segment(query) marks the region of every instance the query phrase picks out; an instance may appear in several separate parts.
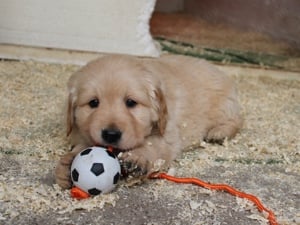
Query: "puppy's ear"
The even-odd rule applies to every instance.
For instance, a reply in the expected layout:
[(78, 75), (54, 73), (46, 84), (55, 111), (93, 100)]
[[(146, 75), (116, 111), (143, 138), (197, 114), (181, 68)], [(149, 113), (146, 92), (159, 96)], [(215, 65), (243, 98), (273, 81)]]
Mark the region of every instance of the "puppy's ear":
[(67, 135), (68, 137), (71, 133), (74, 125), (75, 119), (74, 110), (75, 112), (75, 97), (74, 92), (72, 89), (69, 93), (67, 105), (66, 116), (66, 121)]
[(163, 135), (167, 124), (168, 111), (167, 106), (163, 92), (161, 89), (162, 88), (158, 88), (153, 92), (155, 93), (155, 97), (158, 104), (157, 111), (158, 117), (157, 126), (160, 134)]

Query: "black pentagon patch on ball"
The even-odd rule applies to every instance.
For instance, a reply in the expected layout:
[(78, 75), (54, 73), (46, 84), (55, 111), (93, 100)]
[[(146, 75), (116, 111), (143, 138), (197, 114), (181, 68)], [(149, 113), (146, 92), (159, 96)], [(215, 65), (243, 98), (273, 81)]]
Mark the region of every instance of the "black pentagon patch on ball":
[(112, 151), (107, 151), (109, 150), (106, 151), (109, 156), (113, 158), (117, 158), (116, 157), (113, 153)]
[(88, 155), (92, 150), (93, 149), (90, 148), (86, 149), (80, 153), (81, 156), (86, 155)]
[(113, 184), (117, 184), (117, 182), (118, 182), (120, 177), (120, 173), (118, 172), (115, 176), (114, 175)]
[(79, 177), (79, 174), (77, 170), (75, 169), (73, 169), (72, 174), (71, 173), (73, 181), (77, 182)]
[(97, 188), (91, 188), (93, 189), (89, 189), (88, 192), (90, 195), (97, 195), (101, 194), (101, 190), (95, 189)]
[(91, 172), (95, 174), (97, 176), (102, 175), (100, 174), (104, 173), (104, 167), (102, 163), (94, 163), (91, 168)]

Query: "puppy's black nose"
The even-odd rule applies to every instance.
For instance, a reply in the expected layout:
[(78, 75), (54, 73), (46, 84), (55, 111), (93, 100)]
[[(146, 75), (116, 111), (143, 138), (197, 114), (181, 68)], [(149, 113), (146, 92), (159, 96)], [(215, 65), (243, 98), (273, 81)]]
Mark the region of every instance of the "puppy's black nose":
[(108, 129), (106, 129), (102, 130), (102, 134), (101, 134), (104, 141), (108, 143), (109, 144), (114, 144), (118, 143), (121, 138), (122, 134), (122, 132), (120, 130), (112, 128)]

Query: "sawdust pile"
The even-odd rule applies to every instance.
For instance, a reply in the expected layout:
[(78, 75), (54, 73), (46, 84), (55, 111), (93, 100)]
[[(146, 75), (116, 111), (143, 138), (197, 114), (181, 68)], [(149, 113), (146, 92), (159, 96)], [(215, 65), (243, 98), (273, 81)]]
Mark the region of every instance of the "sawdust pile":
[[(265, 217), (257, 211), (255, 207), (247, 201), (236, 198), (224, 193), (215, 192), (190, 185), (178, 185), (163, 181), (153, 181), (136, 187), (128, 188), (124, 183), (113, 193), (82, 201), (71, 199), (68, 191), (62, 191), (54, 182), (52, 173), (56, 162), (69, 148), (66, 138), (62, 114), (66, 93), (65, 88), (68, 78), (79, 67), (70, 65), (59, 65), (30, 62), (0, 61), (0, 224), (75, 224), (95, 223), (100, 221), (104, 224), (171, 224), (204, 224), (267, 224)], [(295, 80), (281, 80), (265, 77), (250, 77), (246, 75), (235, 77), (238, 87), (245, 117), (245, 124), (243, 130), (233, 141), (225, 142), (223, 146), (204, 143), (193, 151), (187, 152), (172, 165), (177, 176), (195, 176), (211, 182), (230, 184), (241, 190), (257, 195), (265, 205), (273, 210), (281, 224), (300, 224), (300, 189), (300, 82)]]

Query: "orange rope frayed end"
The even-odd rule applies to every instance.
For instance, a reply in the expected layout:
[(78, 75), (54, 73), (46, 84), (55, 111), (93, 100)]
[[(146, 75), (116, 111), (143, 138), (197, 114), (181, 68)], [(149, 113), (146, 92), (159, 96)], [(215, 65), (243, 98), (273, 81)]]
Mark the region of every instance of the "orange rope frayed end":
[(278, 225), (275, 215), (272, 211), (263, 206), (261, 202), (256, 196), (239, 191), (228, 185), (224, 184), (212, 184), (208, 183), (196, 178), (179, 178), (169, 175), (165, 173), (153, 173), (148, 177), (151, 179), (164, 179), (178, 183), (193, 184), (206, 188), (206, 189), (217, 190), (225, 191), (233, 195), (238, 197), (247, 199), (252, 202), (256, 205), (259, 211), (264, 211), (269, 214), (268, 215), (267, 219), (268, 218), (270, 225)]
[(108, 151), (113, 153), (113, 147), (112, 146), (108, 146), (107, 148), (107, 152)]
[(77, 187), (73, 187), (71, 190), (71, 197), (72, 197), (79, 200), (89, 198), (90, 196), (89, 194)]

